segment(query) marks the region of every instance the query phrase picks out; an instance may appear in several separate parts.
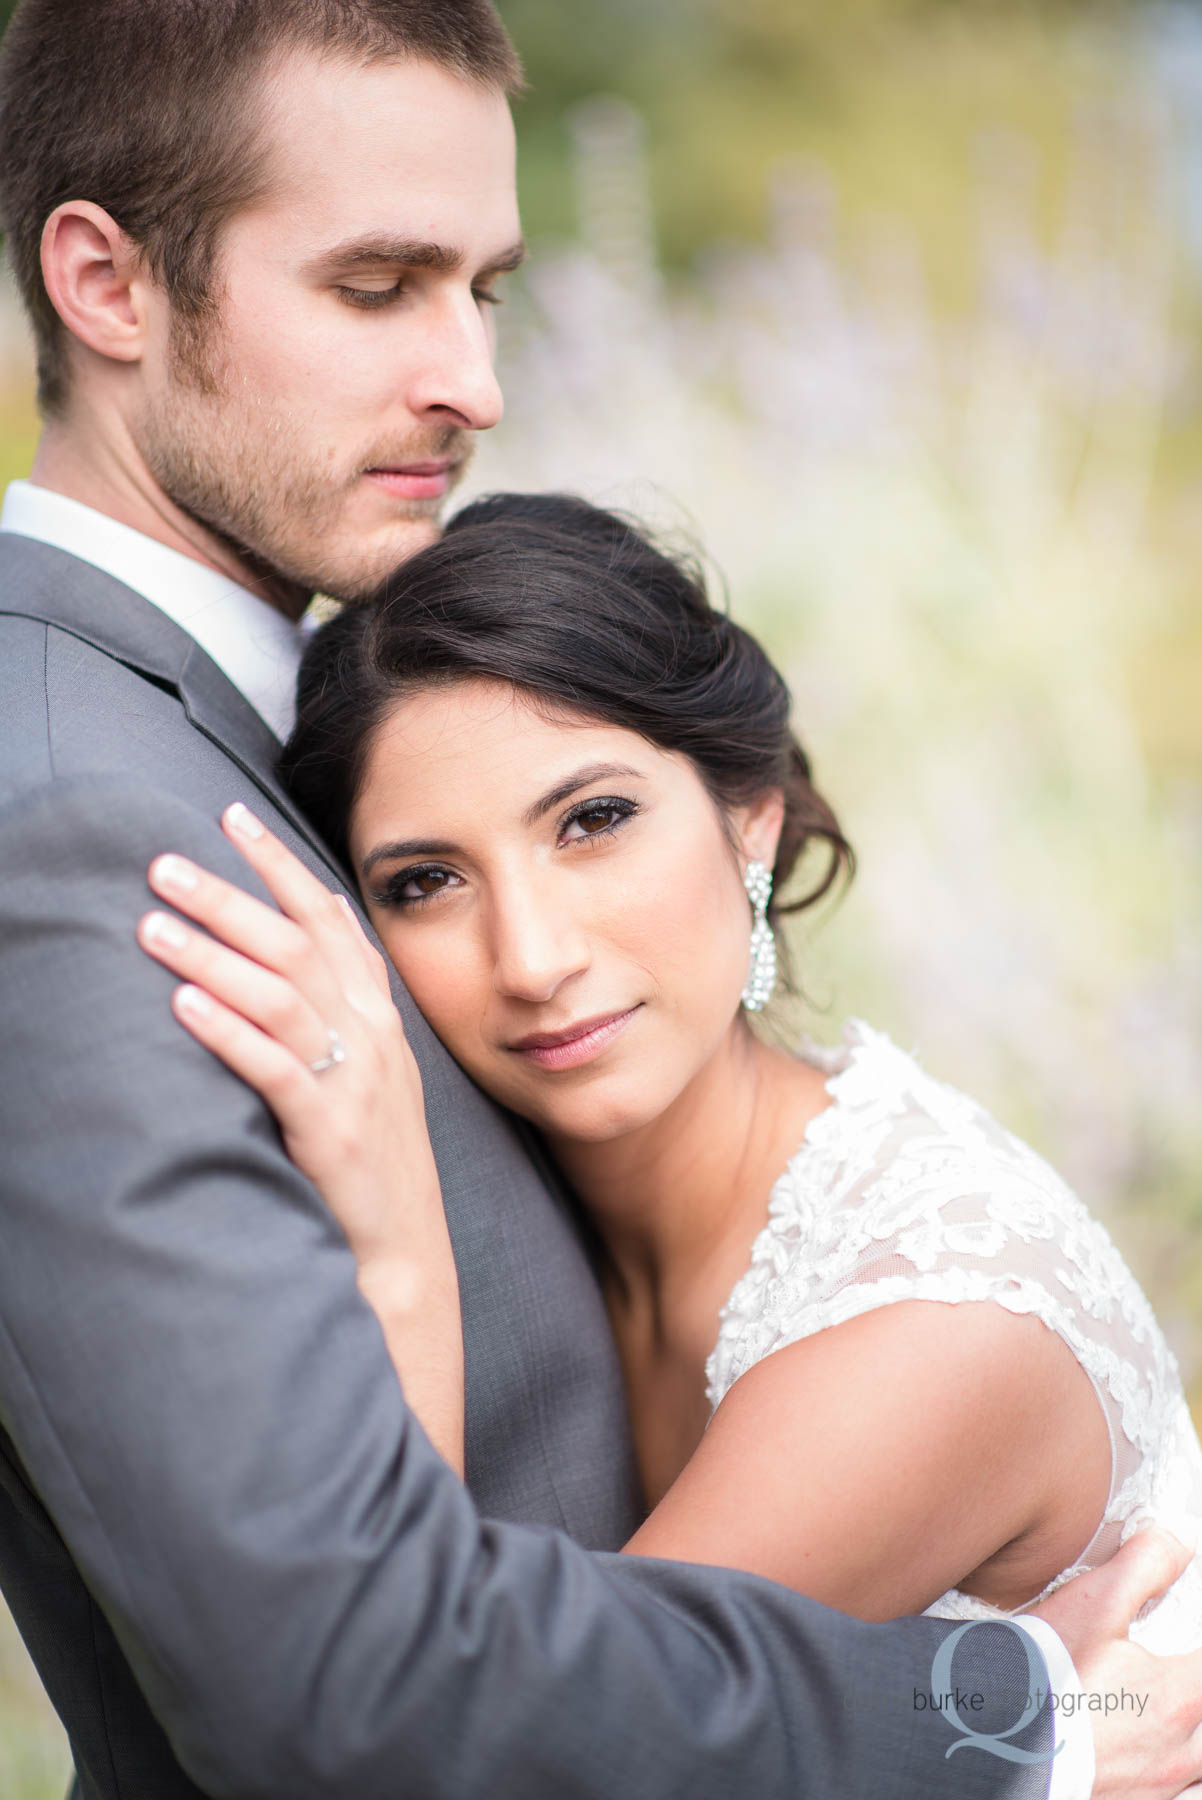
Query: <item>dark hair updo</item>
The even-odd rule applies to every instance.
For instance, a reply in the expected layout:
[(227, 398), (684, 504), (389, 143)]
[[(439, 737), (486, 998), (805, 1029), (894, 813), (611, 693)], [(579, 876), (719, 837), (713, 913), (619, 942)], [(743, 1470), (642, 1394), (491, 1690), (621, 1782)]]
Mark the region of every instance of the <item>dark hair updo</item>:
[[(279, 764), (285, 785), (328, 842), (348, 861), (347, 829), (373, 734), (398, 701), (417, 689), (473, 678), (495, 678), (535, 698), (635, 732), (659, 748), (687, 756), (722, 813), (782, 789), (786, 808), (774, 869), (773, 913), (802, 910), (826, 894), (842, 870), (850, 878), (855, 857), (833, 813), (811, 783), (809, 762), (789, 727), (790, 698), (784, 680), (754, 638), (709, 603), (701, 570), (691, 560), (663, 553), (625, 519), (570, 496), (502, 494), (473, 503), (451, 520), (442, 538), (399, 567), (371, 603), (348, 606), (313, 636), (299, 675), (297, 722)], [(779, 897), (805, 848), (818, 839), (830, 853), (815, 883), (785, 906)]]

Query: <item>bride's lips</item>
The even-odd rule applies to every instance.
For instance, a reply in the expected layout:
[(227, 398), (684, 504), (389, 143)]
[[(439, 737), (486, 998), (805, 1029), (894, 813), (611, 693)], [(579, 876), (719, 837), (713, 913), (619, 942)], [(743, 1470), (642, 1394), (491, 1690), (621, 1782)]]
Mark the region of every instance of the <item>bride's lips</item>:
[(367, 478), (395, 498), (413, 500), (442, 498), (449, 491), (457, 465), (453, 459), (439, 459), (393, 467), (368, 469), (365, 473)]
[(623, 1012), (598, 1016), (577, 1023), (558, 1032), (533, 1034), (507, 1047), (514, 1053), (544, 1068), (556, 1070), (579, 1066), (595, 1057), (624, 1030), (640, 1008), (636, 1006)]

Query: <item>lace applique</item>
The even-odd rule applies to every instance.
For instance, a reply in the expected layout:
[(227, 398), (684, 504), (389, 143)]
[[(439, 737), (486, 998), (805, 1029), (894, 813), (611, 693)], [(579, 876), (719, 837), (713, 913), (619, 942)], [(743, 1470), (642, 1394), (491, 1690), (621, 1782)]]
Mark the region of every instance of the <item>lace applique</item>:
[[(1089, 1376), (1105, 1415), (1112, 1447), (1112, 1474), (1106, 1510), (1090, 1543), (1040, 1594), (1041, 1599), (1074, 1575), (1107, 1559), (1129, 1534), (1154, 1518), (1195, 1538), (1202, 1519), (1202, 1452), (1185, 1404), (1177, 1365), (1142, 1292), (1105, 1230), (1042, 1158), (995, 1122), (976, 1102), (932, 1078), (882, 1034), (852, 1020), (838, 1049), (805, 1046), (806, 1058), (827, 1071), (832, 1103), (810, 1123), (800, 1148), (772, 1189), (766, 1224), (753, 1246), (750, 1267), (730, 1294), (706, 1371), (711, 1410), (740, 1375), (770, 1353), (825, 1328), (897, 1300), (994, 1301), (1016, 1314), (1033, 1314), (1064, 1340)], [(1131, 1635), (1159, 1652), (1202, 1647), (1202, 1563), (1196, 1556), (1177, 1584), (1134, 1625)], [(1006, 1616), (983, 1601), (952, 1589), (926, 1610), (937, 1616), (966, 1619)]]

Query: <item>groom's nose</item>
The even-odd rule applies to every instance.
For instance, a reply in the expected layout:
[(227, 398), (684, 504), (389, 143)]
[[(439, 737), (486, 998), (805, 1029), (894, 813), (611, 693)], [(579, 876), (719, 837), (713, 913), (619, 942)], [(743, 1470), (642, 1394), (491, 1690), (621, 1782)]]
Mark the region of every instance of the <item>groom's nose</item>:
[(411, 410), (419, 417), (433, 413), (456, 414), (455, 423), (476, 431), (488, 430), (500, 421), (504, 402), (494, 366), (494, 333), (481, 305), (471, 294), (445, 294), (427, 311), (420, 350), (412, 366), (408, 397)]

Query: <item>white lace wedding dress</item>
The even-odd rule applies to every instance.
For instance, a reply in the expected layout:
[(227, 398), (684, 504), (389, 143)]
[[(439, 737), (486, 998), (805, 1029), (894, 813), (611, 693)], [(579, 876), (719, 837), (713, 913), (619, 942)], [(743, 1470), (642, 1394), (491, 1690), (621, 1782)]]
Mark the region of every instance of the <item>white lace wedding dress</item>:
[[(1108, 1425), (1112, 1449), (1110, 1492), (1104, 1516), (1077, 1560), (1043, 1590), (1040, 1599), (1076, 1573), (1105, 1561), (1128, 1535), (1154, 1518), (1195, 1543), (1202, 1520), (1202, 1452), (1183, 1397), (1178, 1368), (1144, 1296), (1104, 1229), (1046, 1163), (967, 1097), (929, 1076), (884, 1035), (852, 1020), (836, 1050), (805, 1047), (806, 1059), (829, 1071), (832, 1103), (811, 1122), (801, 1147), (772, 1189), (768, 1221), (753, 1246), (751, 1264), (722, 1311), (719, 1338), (707, 1364), (708, 1398), (713, 1409), (740, 1375), (769, 1353), (861, 1313), (899, 1300), (994, 1301), (1017, 1314), (1033, 1313), (1066, 1342), (1093, 1382)], [(1202, 1647), (1202, 1558), (1196, 1555), (1184, 1574), (1133, 1626), (1132, 1636), (1159, 1653)], [(987, 1603), (952, 1589), (926, 1610), (933, 1615), (964, 1620), (1006, 1616)]]

